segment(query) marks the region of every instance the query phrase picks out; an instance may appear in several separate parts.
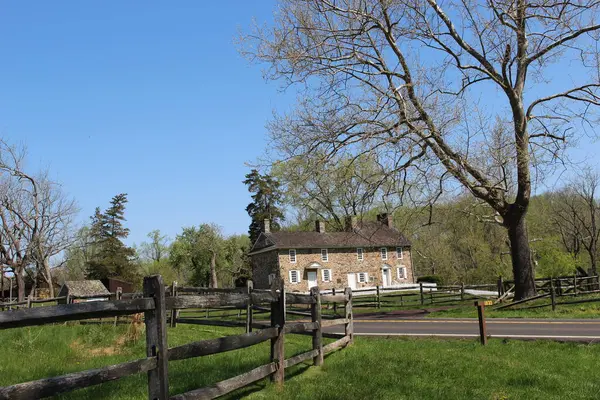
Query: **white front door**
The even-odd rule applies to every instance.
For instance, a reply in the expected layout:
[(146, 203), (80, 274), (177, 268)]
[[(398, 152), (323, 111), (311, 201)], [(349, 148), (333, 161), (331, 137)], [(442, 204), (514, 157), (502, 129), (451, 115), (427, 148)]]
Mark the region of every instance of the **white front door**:
[(348, 283), (348, 287), (349, 287), (353, 290), (357, 289), (356, 288), (356, 276), (354, 273), (351, 273), (347, 274)]
[(384, 268), (386, 269), (382, 269), (382, 286), (385, 287), (389, 286), (390, 282), (390, 269), (388, 268)]
[(315, 270), (309, 270), (308, 272), (307, 270), (307, 275), (308, 287), (309, 289), (318, 285), (317, 278), (317, 271)]

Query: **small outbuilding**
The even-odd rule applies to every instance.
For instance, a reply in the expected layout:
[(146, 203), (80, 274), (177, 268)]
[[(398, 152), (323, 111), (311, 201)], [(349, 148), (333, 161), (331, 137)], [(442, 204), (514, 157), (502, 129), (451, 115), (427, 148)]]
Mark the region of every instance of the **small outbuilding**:
[[(58, 297), (67, 297), (73, 303), (91, 301), (104, 301), (109, 300), (111, 294), (100, 280), (85, 280), (81, 281), (65, 281), (60, 290)], [(68, 301), (65, 300), (60, 302), (65, 303)]]

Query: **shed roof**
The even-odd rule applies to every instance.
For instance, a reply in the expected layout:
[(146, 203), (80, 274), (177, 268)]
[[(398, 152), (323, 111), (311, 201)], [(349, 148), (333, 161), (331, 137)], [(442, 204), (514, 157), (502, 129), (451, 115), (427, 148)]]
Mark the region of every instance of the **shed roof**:
[(251, 250), (250, 255), (269, 250), (278, 249), (335, 248), (374, 247), (407, 247), (411, 246), (410, 241), (400, 232), (396, 229), (378, 222), (363, 222), (356, 227), (353, 231), (343, 232), (295, 232), (283, 231), (266, 233), (262, 232)]
[(85, 280), (81, 281), (65, 281), (61, 290), (62, 293), (64, 289), (67, 289), (69, 294), (73, 296), (80, 296), (103, 295), (110, 295), (110, 293), (102, 283), (100, 280)]

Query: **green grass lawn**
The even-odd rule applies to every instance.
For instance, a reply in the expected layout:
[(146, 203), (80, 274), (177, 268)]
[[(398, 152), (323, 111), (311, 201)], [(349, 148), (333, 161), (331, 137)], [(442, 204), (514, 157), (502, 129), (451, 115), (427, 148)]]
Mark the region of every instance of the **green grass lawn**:
[[(490, 340), (489, 345), (483, 348), (474, 340), (449, 340), (358, 337), (352, 346), (327, 356), (323, 367), (297, 366), (286, 371), (286, 383), (282, 389), (266, 380), (232, 394), (227, 398), (269, 399), (273, 398), (292, 399), (585, 399), (596, 399), (600, 390), (600, 371), (597, 366), (600, 359), (600, 345)], [(5, 345), (0, 357), (0, 385), (6, 385), (98, 367), (144, 357), (144, 337), (134, 343), (123, 342), (127, 326), (71, 325), (56, 325), (0, 331), (0, 339)], [(170, 393), (176, 394), (218, 382), (268, 362), (269, 344), (265, 343), (253, 347), (216, 355), (169, 363)], [(139, 375), (63, 395), (60, 399), (146, 399), (146, 375)], [(218, 328), (180, 324), (168, 332), (169, 347), (209, 338), (240, 333), (238, 328)], [(310, 349), (310, 337), (289, 334), (286, 338), (286, 357)]]
[[(0, 342), (4, 344), (0, 357), (0, 386), (4, 386), (118, 363), (145, 357), (145, 339), (143, 335), (136, 343), (126, 343), (123, 339), (127, 331), (127, 326), (93, 325), (70, 324), (5, 330), (0, 332)], [(205, 357), (169, 362), (170, 394), (176, 394), (206, 386), (234, 376), (269, 362), (269, 343), (265, 342), (253, 347)], [(62, 399), (142, 399), (147, 397), (147, 379), (145, 374), (139, 374), (116, 381), (64, 394), (56, 398)], [(242, 329), (198, 326), (179, 324), (176, 328), (168, 330), (168, 341), (170, 347), (200, 340), (242, 333)], [(286, 357), (311, 350), (311, 338), (306, 336), (290, 335), (286, 341)]]
[(324, 366), (320, 368), (310, 367), (302, 373), (288, 378), (283, 390), (270, 383), (265, 389), (249, 395), (249, 399), (365, 399), (494, 399), (597, 399), (600, 388), (600, 372), (597, 367), (600, 356), (600, 346), (546, 342), (527, 342), (491, 340), (488, 346), (482, 348), (476, 341), (423, 339), (381, 338), (367, 338), (359, 337), (351, 347), (326, 357)]

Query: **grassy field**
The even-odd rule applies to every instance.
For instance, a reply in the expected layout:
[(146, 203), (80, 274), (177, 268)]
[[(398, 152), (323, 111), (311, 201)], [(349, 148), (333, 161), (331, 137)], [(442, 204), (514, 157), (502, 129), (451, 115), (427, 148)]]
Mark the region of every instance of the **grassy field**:
[[(127, 326), (114, 327), (107, 325), (55, 325), (49, 326), (6, 330), (0, 332), (0, 340), (4, 345), (0, 357), (0, 386), (4, 386), (118, 363), (145, 357), (145, 340), (143, 336), (136, 342), (126, 342)], [(205, 357), (171, 362), (169, 366), (170, 370), (170, 393), (176, 394), (212, 384), (247, 371), (253, 368), (269, 362), (269, 343), (266, 342), (253, 347)], [(140, 374), (117, 381), (73, 392), (56, 397), (62, 399), (142, 399), (147, 397), (147, 380), (145, 374)], [(168, 342), (171, 347), (199, 340), (242, 333), (240, 328), (223, 328), (196, 326), (180, 324), (176, 328), (168, 330)], [(286, 356), (291, 356), (311, 349), (310, 337), (294, 335), (286, 339)]]
[[(483, 348), (475, 341), (359, 337), (353, 346), (327, 356), (324, 367), (318, 368), (301, 365), (286, 371), (286, 383), (283, 389), (264, 381), (233, 394), (228, 398), (269, 399), (274, 398), (293, 399), (595, 399), (600, 389), (597, 361), (600, 357), (600, 345), (565, 344), (546, 342), (526, 342), (491, 340), (489, 346)], [(0, 339), (5, 345), (0, 357), (0, 386), (122, 362), (144, 356), (144, 337), (135, 342), (125, 341), (127, 326), (71, 325), (58, 325), (0, 331)], [(170, 392), (175, 394), (214, 383), (268, 362), (268, 342), (254, 347), (217, 355), (170, 363)], [(61, 399), (91, 398), (98, 399), (142, 399), (146, 397), (146, 375), (140, 375), (63, 395)], [(170, 346), (208, 338), (239, 333), (241, 329), (181, 325), (168, 331)], [(286, 355), (290, 356), (310, 349), (310, 337), (289, 335), (286, 339)]]
[(380, 339), (359, 337), (352, 347), (328, 356), (322, 368), (311, 368), (288, 379), (282, 391), (273, 385), (251, 395), (248, 399), (321, 399), (325, 400), (344, 399), (492, 399), (597, 399), (600, 386), (597, 361), (600, 356), (600, 346), (593, 346), (544, 342), (524, 342), (492, 340), (487, 347), (483, 347), (473, 341), (392, 338)]

